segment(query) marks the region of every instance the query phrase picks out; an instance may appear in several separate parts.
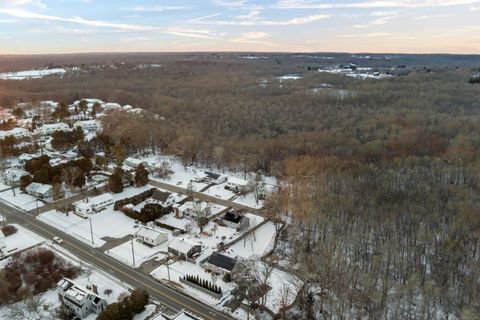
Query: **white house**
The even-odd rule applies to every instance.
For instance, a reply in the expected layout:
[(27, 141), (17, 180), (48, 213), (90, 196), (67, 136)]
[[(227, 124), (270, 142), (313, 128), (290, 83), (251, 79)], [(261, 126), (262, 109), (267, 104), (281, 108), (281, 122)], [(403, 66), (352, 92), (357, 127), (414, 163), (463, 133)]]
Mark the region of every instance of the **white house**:
[(122, 106), (120, 104), (116, 103), (105, 103), (103, 107), (105, 111), (109, 111), (113, 110), (122, 109)]
[(23, 128), (13, 128), (13, 129), (6, 131), (0, 131), (0, 139), (3, 139), (9, 136), (12, 136), (18, 139), (24, 138), (30, 136), (30, 132), (27, 130)]
[(88, 214), (96, 213), (102, 210), (109, 205), (113, 204), (113, 196), (109, 193), (105, 193), (98, 196), (84, 199), (73, 203), (75, 209), (75, 213), (85, 218)]
[(163, 191), (156, 189), (153, 193), (151, 198), (147, 199), (147, 203), (155, 203), (159, 204), (163, 207), (167, 207), (171, 206), (177, 202), (177, 197), (173, 194), (169, 192)]
[(128, 167), (136, 168), (141, 164), (147, 167), (147, 163), (143, 160), (138, 159), (130, 157), (129, 157), (125, 159), (125, 165), (130, 166)]
[(205, 216), (207, 217), (211, 215), (211, 209), (210, 205), (206, 202), (205, 201), (199, 202), (195, 202), (189, 201), (182, 204), (174, 204), (172, 207), (177, 218), (181, 218), (186, 215), (195, 217), (196, 215), (200, 213), (200, 215)]
[(52, 197), (53, 195), (53, 189), (51, 185), (33, 182), (26, 187), (26, 192), (34, 197), (42, 199)]
[(28, 172), (21, 169), (15, 168), (7, 168), (3, 173), (3, 175), (4, 183), (10, 186), (14, 186), (15, 187), (19, 185), (20, 179), (21, 177), (26, 175), (30, 175)]
[(83, 120), (75, 122), (74, 127), (75, 128), (81, 127), (83, 131), (98, 131), (101, 129), (101, 125), (100, 121), (96, 120)]
[(42, 135), (49, 135), (56, 131), (65, 131), (63, 132), (70, 131), (70, 130), (69, 126), (65, 123), (61, 122), (57, 123), (49, 124), (44, 124), (43, 126), (39, 127), (35, 130), (35, 133)]
[(231, 191), (235, 193), (239, 193), (251, 191), (248, 189), (251, 189), (247, 180), (235, 178), (233, 177), (229, 177), (227, 182), (224, 188)]
[(167, 241), (168, 239), (168, 233), (153, 229), (153, 228), (146, 227), (142, 227), (137, 231), (136, 236), (138, 240), (148, 245), (153, 246), (157, 246)]
[(67, 278), (63, 278), (57, 285), (57, 290), (60, 301), (64, 303), (65, 307), (70, 310), (80, 319), (84, 319), (93, 313), (98, 314), (106, 308), (108, 302), (103, 297), (99, 296), (97, 291), (96, 286), (92, 286), (93, 291), (84, 287)]
[(175, 238), (168, 246), (168, 252), (169, 252), (181, 258), (186, 260), (194, 258), (195, 255), (201, 252), (201, 244), (200, 244), (189, 239), (185, 239)]

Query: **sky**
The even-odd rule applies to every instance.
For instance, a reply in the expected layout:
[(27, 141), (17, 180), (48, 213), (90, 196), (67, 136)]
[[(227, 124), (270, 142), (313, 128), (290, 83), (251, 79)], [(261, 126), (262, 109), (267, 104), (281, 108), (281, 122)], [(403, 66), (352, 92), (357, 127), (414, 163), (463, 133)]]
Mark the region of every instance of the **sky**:
[(252, 0), (152, 0), (138, 1), (108, 0), (0, 0), (0, 54), (99, 52), (249, 51), (262, 52), (343, 52), (418, 53), (480, 53), (480, 0)]

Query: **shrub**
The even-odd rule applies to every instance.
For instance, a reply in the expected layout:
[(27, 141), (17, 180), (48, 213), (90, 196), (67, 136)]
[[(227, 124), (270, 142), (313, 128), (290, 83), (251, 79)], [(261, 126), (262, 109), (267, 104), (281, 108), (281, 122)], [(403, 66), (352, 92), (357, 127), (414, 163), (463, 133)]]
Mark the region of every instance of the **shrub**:
[(17, 228), (11, 225), (10, 225), (6, 226), (6, 227), (2, 229), (2, 231), (5, 237), (7, 237), (16, 233), (17, 232)]
[(152, 196), (153, 192), (157, 189), (153, 188), (152, 188), (150, 189), (145, 191), (134, 196), (116, 201), (114, 204), (114, 210), (119, 210), (126, 205), (129, 204), (137, 205), (144, 201), (148, 198)]
[(220, 287), (205, 279), (200, 278), (197, 274), (196, 276), (191, 275), (187, 275), (182, 278), (187, 281), (202, 287), (215, 293), (220, 294), (222, 293), (221, 287)]

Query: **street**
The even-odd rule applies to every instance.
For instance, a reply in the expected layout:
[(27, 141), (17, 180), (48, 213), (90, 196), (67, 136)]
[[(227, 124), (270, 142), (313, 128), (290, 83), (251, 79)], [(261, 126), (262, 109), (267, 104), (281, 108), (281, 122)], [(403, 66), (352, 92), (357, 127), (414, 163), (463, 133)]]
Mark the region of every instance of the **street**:
[(129, 267), (105, 254), (99, 250), (91, 247), (65, 233), (46, 224), (36, 219), (26, 212), (10, 206), (0, 200), (0, 213), (7, 218), (7, 222), (18, 224), (30, 230), (47, 239), (51, 239), (56, 236), (64, 240), (63, 247), (77, 256), (84, 261), (108, 273), (135, 288), (141, 288), (145, 289), (149, 292), (152, 299), (157, 300), (176, 311), (186, 310), (205, 319), (231, 319), (233, 318), (184, 294), (174, 290), (163, 284), (157, 281), (148, 275)]

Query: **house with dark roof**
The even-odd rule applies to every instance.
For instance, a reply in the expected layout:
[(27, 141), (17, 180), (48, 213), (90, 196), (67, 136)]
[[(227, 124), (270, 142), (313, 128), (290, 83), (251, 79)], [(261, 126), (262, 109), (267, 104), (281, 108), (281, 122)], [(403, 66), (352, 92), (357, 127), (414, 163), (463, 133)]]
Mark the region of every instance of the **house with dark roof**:
[(171, 206), (176, 203), (177, 199), (177, 197), (173, 194), (172, 193), (156, 189), (153, 193), (151, 199), (149, 199), (150, 204), (151, 203), (157, 203), (164, 207), (168, 207)]
[(248, 228), (249, 224), (249, 218), (244, 215), (240, 214), (236, 211), (236, 210), (232, 209), (228, 211), (221, 217), (222, 222), (228, 227), (234, 229), (238, 231)]
[(214, 252), (202, 262), (201, 265), (204, 269), (219, 274), (224, 274), (232, 272), (237, 262), (237, 260), (228, 256), (222, 254), (218, 252)]
[(227, 177), (224, 175), (207, 171), (205, 171), (204, 173), (205, 175), (201, 178), (202, 182), (209, 183), (219, 184), (223, 183), (227, 181)]

